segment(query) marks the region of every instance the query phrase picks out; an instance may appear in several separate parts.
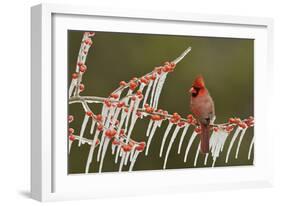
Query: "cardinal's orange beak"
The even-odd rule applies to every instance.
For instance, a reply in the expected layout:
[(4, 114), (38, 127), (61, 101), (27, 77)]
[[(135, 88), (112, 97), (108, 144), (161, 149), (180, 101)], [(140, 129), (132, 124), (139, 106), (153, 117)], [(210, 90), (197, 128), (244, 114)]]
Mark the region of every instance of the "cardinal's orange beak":
[(190, 94), (195, 93), (196, 93), (196, 91), (192, 86), (191, 89), (190, 88), (189, 93), (192, 93)]

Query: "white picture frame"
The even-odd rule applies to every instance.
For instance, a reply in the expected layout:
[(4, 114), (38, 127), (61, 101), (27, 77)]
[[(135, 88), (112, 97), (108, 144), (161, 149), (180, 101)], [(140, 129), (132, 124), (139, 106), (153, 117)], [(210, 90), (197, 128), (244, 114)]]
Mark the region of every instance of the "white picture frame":
[[(170, 13), (160, 12), (123, 10), (111, 8), (93, 8), (89, 7), (51, 4), (41, 4), (31, 8), (32, 72), (32, 81), (31, 88), (32, 98), (31, 102), (32, 106), (31, 153), (31, 198), (42, 201), (62, 200), (105, 197), (128, 195), (175, 192), (201, 191), (219, 189), (227, 189), (251, 187), (262, 187), (271, 186), (273, 181), (273, 143), (274, 137), (273, 133), (269, 128), (269, 116), (266, 108), (270, 107), (271, 101), (270, 96), (266, 101), (261, 94), (266, 91), (260, 82), (267, 82), (268, 86), (273, 83), (269, 80), (273, 70), (272, 62), (273, 28), (273, 20), (268, 18), (246, 17), (181, 13)], [(192, 35), (230, 37), (247, 37), (257, 39), (258, 45), (255, 49), (255, 159), (255, 166), (250, 167), (224, 168), (207, 170), (175, 170), (163, 173), (159, 171), (95, 175), (68, 176), (66, 170), (66, 158), (67, 150), (61, 146), (64, 140), (60, 141), (53, 139), (57, 132), (56, 127), (65, 126), (60, 120), (64, 118), (62, 112), (54, 108), (63, 108), (58, 102), (58, 98), (68, 99), (60, 92), (65, 92), (66, 85), (58, 84), (58, 77), (66, 78), (63, 72), (52, 70), (56, 66), (61, 64), (54, 53), (66, 53), (65, 44), (57, 48), (55, 38), (60, 38), (69, 27), (77, 29), (92, 30), (90, 22), (98, 17), (109, 22), (117, 20), (121, 22), (119, 27), (112, 27), (112, 31), (118, 30), (123, 31), (127, 25), (136, 32), (141, 32), (147, 22), (161, 22), (161, 24), (174, 24), (179, 29), (172, 32), (187, 32), (180, 29), (184, 24), (202, 25), (202, 28), (195, 29)], [(141, 179), (137, 185), (131, 185), (129, 191), (124, 182), (133, 182)], [(155, 33), (152, 26), (148, 27), (145, 31)], [(260, 136), (266, 136), (267, 141), (260, 141)], [(205, 27), (214, 27), (207, 34)], [(137, 22), (140, 26), (138, 28), (131, 26)], [(156, 32), (167, 34), (164, 30)], [(76, 188), (75, 192), (71, 191), (71, 187)], [(91, 182), (92, 180), (95, 184), (85, 184)], [(54, 48), (60, 50), (54, 52)], [(114, 178), (118, 174), (118, 179)]]

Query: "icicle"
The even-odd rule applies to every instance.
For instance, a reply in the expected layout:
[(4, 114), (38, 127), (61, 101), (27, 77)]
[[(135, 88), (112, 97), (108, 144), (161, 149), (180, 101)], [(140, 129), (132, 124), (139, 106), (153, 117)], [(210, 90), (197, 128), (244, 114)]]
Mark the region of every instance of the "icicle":
[(107, 136), (106, 138), (103, 145), (101, 159), (99, 167), (99, 173), (101, 173), (103, 165), (103, 160), (104, 160), (108, 145), (108, 144), (110, 140)]
[(81, 127), (79, 139), (79, 143), (78, 146), (80, 147), (82, 142), (82, 138), (87, 124), (89, 119), (89, 117), (90, 116), (86, 115), (85, 114), (84, 119)]
[(91, 129), (90, 130), (90, 134), (94, 134), (93, 133), (95, 126), (96, 122), (93, 118), (92, 120)]
[(248, 160), (250, 160), (250, 158), (252, 150), (254, 143), (254, 137), (253, 137), (250, 144), (248, 155)]
[(160, 150), (159, 156), (162, 157), (163, 150), (164, 148), (165, 142), (170, 131), (173, 125), (174, 124), (169, 121), (169, 123), (163, 137)]
[(159, 123), (158, 121), (153, 121), (154, 123), (152, 127), (150, 135), (148, 139), (145, 153), (146, 157), (148, 154), (149, 148), (154, 135), (157, 127)]
[(122, 169), (124, 162), (126, 154), (127, 153), (122, 151), (122, 156), (121, 161), (119, 167), (119, 172), (123, 171), (122, 170)]
[(186, 148), (184, 159), (184, 163), (185, 162), (187, 161), (187, 157), (192, 144), (196, 137), (198, 133), (195, 131), (194, 131), (190, 139)]
[(228, 149), (226, 158), (225, 163), (228, 163), (228, 159), (229, 159), (230, 152), (235, 141), (238, 135), (241, 130), (241, 127), (238, 126), (232, 138), (229, 146)]
[(207, 164), (209, 154), (208, 152), (205, 156), (204, 165), (208, 165)]
[(97, 140), (100, 133), (100, 131), (98, 130), (96, 130), (94, 138), (92, 142), (90, 150), (88, 156), (87, 160), (85, 173), (87, 174), (89, 170), (89, 167), (92, 161), (93, 156), (96, 145)]
[(181, 136), (178, 148), (178, 154), (180, 154), (181, 149), (184, 138), (187, 132), (190, 125), (191, 124), (187, 124), (184, 129)]
[[(103, 146), (105, 138), (105, 130), (104, 130), (101, 138), (100, 145), (97, 156), (97, 161), (101, 160), (100, 159)], [(105, 128), (108, 128), (111, 120), (111, 116), (112, 116), (115, 110), (115, 108), (110, 108), (108, 113), (109, 113), (107, 117), (107, 120), (105, 122)]]
[(194, 161), (194, 167), (196, 167), (199, 154), (200, 148), (200, 144), (199, 142), (197, 150)]
[(151, 127), (154, 121), (151, 119), (150, 118), (150, 122), (149, 122), (146, 134), (147, 138), (148, 137), (150, 132)]
[(158, 83), (159, 77), (159, 75), (156, 75), (156, 79), (154, 81), (152, 90), (150, 102), (150, 103), (151, 108), (153, 104), (153, 100), (155, 97), (154, 93), (155, 95), (155, 90)]
[(114, 155), (116, 147), (116, 145), (114, 144), (112, 144), (112, 155)]
[(179, 131), (181, 127), (177, 126), (176, 127), (170, 140), (166, 153), (164, 162), (163, 169), (166, 169), (166, 166), (169, 154), (173, 143), (176, 138)]
[(104, 142), (105, 142), (105, 131), (103, 131), (100, 143), (99, 150), (98, 148), (97, 161), (99, 162), (102, 150)]
[(104, 104), (103, 106), (101, 116), (102, 114), (102, 120), (103, 126), (105, 122), (108, 116), (108, 114), (107, 116), (109, 108)]
[(113, 116), (112, 121), (112, 125), (114, 125), (115, 124), (117, 119), (118, 119), (119, 114), (122, 108), (117, 108)]
[(135, 144), (134, 144), (131, 150), (130, 155), (130, 161), (132, 161), (134, 155), (135, 149), (137, 145)]
[(215, 156), (213, 159), (212, 167), (214, 167), (215, 166), (216, 158)]
[[(126, 143), (128, 143), (130, 139), (131, 134), (133, 130), (133, 129), (138, 117), (137, 115), (137, 111), (141, 100), (137, 97), (135, 101), (134, 108), (133, 106), (133, 111), (131, 117), (131, 122), (129, 130), (126, 141)], [(139, 88), (139, 91), (142, 92), (143, 88), (144, 90), (145, 84), (141, 84)]]
[(120, 134), (120, 132), (122, 128), (123, 124), (127, 114), (124, 110), (125, 109), (122, 109), (121, 118), (121, 119), (118, 126), (117, 134)]
[(210, 139), (210, 145), (211, 153), (213, 158), (218, 158), (220, 153), (221, 152), (228, 135), (230, 134), (222, 129), (218, 130), (220, 131), (213, 131), (213, 132)]
[(134, 107), (135, 101), (131, 100), (130, 103), (130, 104), (127, 114), (125, 125), (125, 132), (127, 132), (128, 125), (129, 121), (132, 111), (133, 107)]
[(68, 149), (70, 150), (68, 150), (70, 154), (70, 152), (73, 141), (69, 140), (69, 148)]
[(133, 157), (129, 168), (129, 172), (131, 172), (132, 171), (137, 158), (140, 152), (136, 150)]
[(143, 102), (143, 104), (142, 108), (144, 108), (145, 103), (146, 104), (151, 88), (151, 87), (153, 83), (153, 81), (150, 81), (148, 85), (147, 90), (146, 90)]
[(115, 156), (115, 163), (119, 162), (118, 161), (119, 154), (121, 149), (121, 145), (118, 145), (117, 150)]
[(156, 110), (157, 109), (159, 100), (163, 86), (164, 84), (168, 73), (164, 73), (160, 78), (159, 81), (158, 86), (156, 90), (155, 101), (154, 99), (155, 105), (153, 106)]
[(237, 159), (238, 158), (238, 154), (240, 149), (241, 143), (245, 134), (245, 133), (247, 129), (248, 128), (246, 128), (242, 130), (239, 140), (236, 152), (235, 158)]
[(77, 79), (72, 79), (69, 89), (69, 97), (71, 97), (74, 91), (74, 89), (77, 83)]
[(124, 160), (124, 165), (127, 165), (129, 158), (131, 152), (126, 152), (125, 161)]

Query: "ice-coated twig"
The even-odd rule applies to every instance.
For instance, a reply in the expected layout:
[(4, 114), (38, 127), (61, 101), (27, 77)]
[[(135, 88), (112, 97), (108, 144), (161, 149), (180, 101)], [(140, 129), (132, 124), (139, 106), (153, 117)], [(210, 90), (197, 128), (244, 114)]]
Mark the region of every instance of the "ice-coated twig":
[(199, 154), (200, 150), (200, 144), (199, 142), (198, 146), (195, 157), (194, 162), (194, 167), (196, 167)]
[(81, 137), (85, 134), (84, 133), (85, 129), (89, 119), (89, 117), (86, 113), (84, 117), (84, 118), (80, 131), (80, 137), (78, 145), (80, 148), (82, 141)]
[(176, 138), (179, 131), (181, 127), (180, 126), (176, 126), (176, 127), (173, 133), (168, 146), (166, 153), (164, 162), (163, 169), (166, 169), (166, 166), (169, 154), (174, 141)]
[(235, 141), (238, 135), (242, 129), (240, 128), (242, 127), (237, 127), (237, 128), (232, 138), (229, 146), (228, 149), (226, 158), (225, 163), (228, 163), (228, 159), (229, 159), (230, 152)]
[(172, 128), (173, 125), (175, 125), (171, 122), (169, 122), (169, 123), (164, 134), (161, 145), (159, 156), (162, 157), (164, 147), (166, 139), (167, 139), (169, 133)]
[(171, 62), (177, 64), (190, 52), (192, 48), (190, 47), (188, 47), (181, 55)]
[(186, 149), (184, 158), (184, 162), (188, 161), (187, 160), (187, 158), (188, 154), (193, 142), (195, 139), (198, 133), (195, 131), (194, 131), (191, 136), (187, 146)]
[(250, 159), (252, 150), (254, 143), (254, 136), (251, 141), (248, 153), (248, 161)]
[(180, 154), (183, 141), (186, 134), (190, 125), (191, 124), (186, 124), (185, 128), (183, 130), (180, 140), (178, 147), (178, 154)]
[(241, 144), (242, 141), (244, 136), (247, 129), (248, 128), (246, 128), (242, 130), (239, 140), (238, 145), (236, 151), (235, 157), (237, 160), (239, 152)]

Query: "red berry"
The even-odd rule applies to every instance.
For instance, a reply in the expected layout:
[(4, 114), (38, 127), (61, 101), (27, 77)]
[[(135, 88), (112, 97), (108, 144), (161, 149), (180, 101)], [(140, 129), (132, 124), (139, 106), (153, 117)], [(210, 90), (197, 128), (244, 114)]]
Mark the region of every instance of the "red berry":
[(91, 38), (87, 38), (85, 41), (85, 44), (92, 45), (92, 41)]
[(131, 90), (135, 90), (138, 85), (136, 82), (131, 80), (129, 86)]
[(146, 103), (144, 106), (144, 108), (148, 108), (149, 106), (150, 105)]
[(160, 115), (152, 115), (151, 118), (151, 120), (156, 121), (162, 120), (161, 119)]
[(126, 86), (128, 84), (124, 81), (122, 81), (118, 84), (121, 86)]
[(236, 120), (233, 118), (229, 118), (228, 122), (231, 123), (236, 123)]
[(213, 131), (218, 132), (219, 130), (219, 128), (217, 127), (213, 127)]
[(152, 74), (150, 77), (151, 80), (155, 80), (156, 78), (156, 74)]
[(80, 72), (84, 73), (87, 69), (86, 64), (85, 66), (84, 64), (80, 66), (79, 69)]
[(74, 141), (75, 140), (75, 136), (73, 135), (69, 135), (69, 139), (70, 141)]
[(68, 118), (68, 122), (70, 123), (74, 120), (74, 116), (73, 115), (69, 115)]
[(201, 127), (196, 127), (195, 130), (195, 132), (199, 133), (197, 134), (201, 133)]
[(105, 135), (109, 138), (113, 138), (116, 134), (117, 133), (115, 129), (108, 129), (105, 133)]
[(72, 79), (77, 79), (78, 78), (78, 74), (77, 73), (73, 73), (72, 75)]
[(85, 87), (84, 84), (80, 84), (79, 87), (79, 89), (81, 92), (84, 91)]
[(111, 102), (110, 101), (106, 99), (105, 101), (104, 99), (104, 103), (107, 107), (111, 107)]
[(128, 108), (126, 108), (123, 110), (127, 113), (129, 111)]
[(100, 131), (104, 130), (103, 129), (103, 125), (102, 124), (98, 124), (97, 130), (98, 129)]
[(87, 111), (86, 114), (87, 116), (92, 117), (93, 115), (94, 114), (90, 111)]
[(113, 145), (119, 145), (120, 143), (120, 141), (115, 138), (112, 142)]
[(139, 118), (142, 114), (140, 111), (137, 111), (136, 114)]
[(244, 129), (248, 126), (244, 123), (242, 122), (241, 122), (237, 124), (239, 125), (238, 126)]
[(132, 96), (131, 99), (133, 101), (137, 100), (136, 99), (136, 96)]
[(96, 115), (96, 120), (100, 122), (103, 120), (101, 119), (103, 119), (101, 114), (97, 114), (99, 115)]
[(89, 32), (89, 36), (94, 36), (95, 34), (95, 32)]
[(74, 133), (74, 129), (73, 128), (69, 128), (68, 130), (69, 134), (73, 134)]
[(182, 121), (177, 124), (179, 127), (183, 127), (186, 123), (183, 121)]
[(132, 145), (131, 147), (128, 143), (128, 145), (123, 145), (122, 148), (124, 152), (128, 152), (132, 149)]
[(111, 94), (110, 96), (115, 99), (118, 99), (119, 95), (120, 94), (118, 94), (114, 93), (116, 94)]
[(117, 106), (118, 108), (122, 108), (125, 104), (125, 102), (118, 102)]
[(125, 134), (125, 130), (123, 129), (121, 129), (119, 135), (122, 136)]

